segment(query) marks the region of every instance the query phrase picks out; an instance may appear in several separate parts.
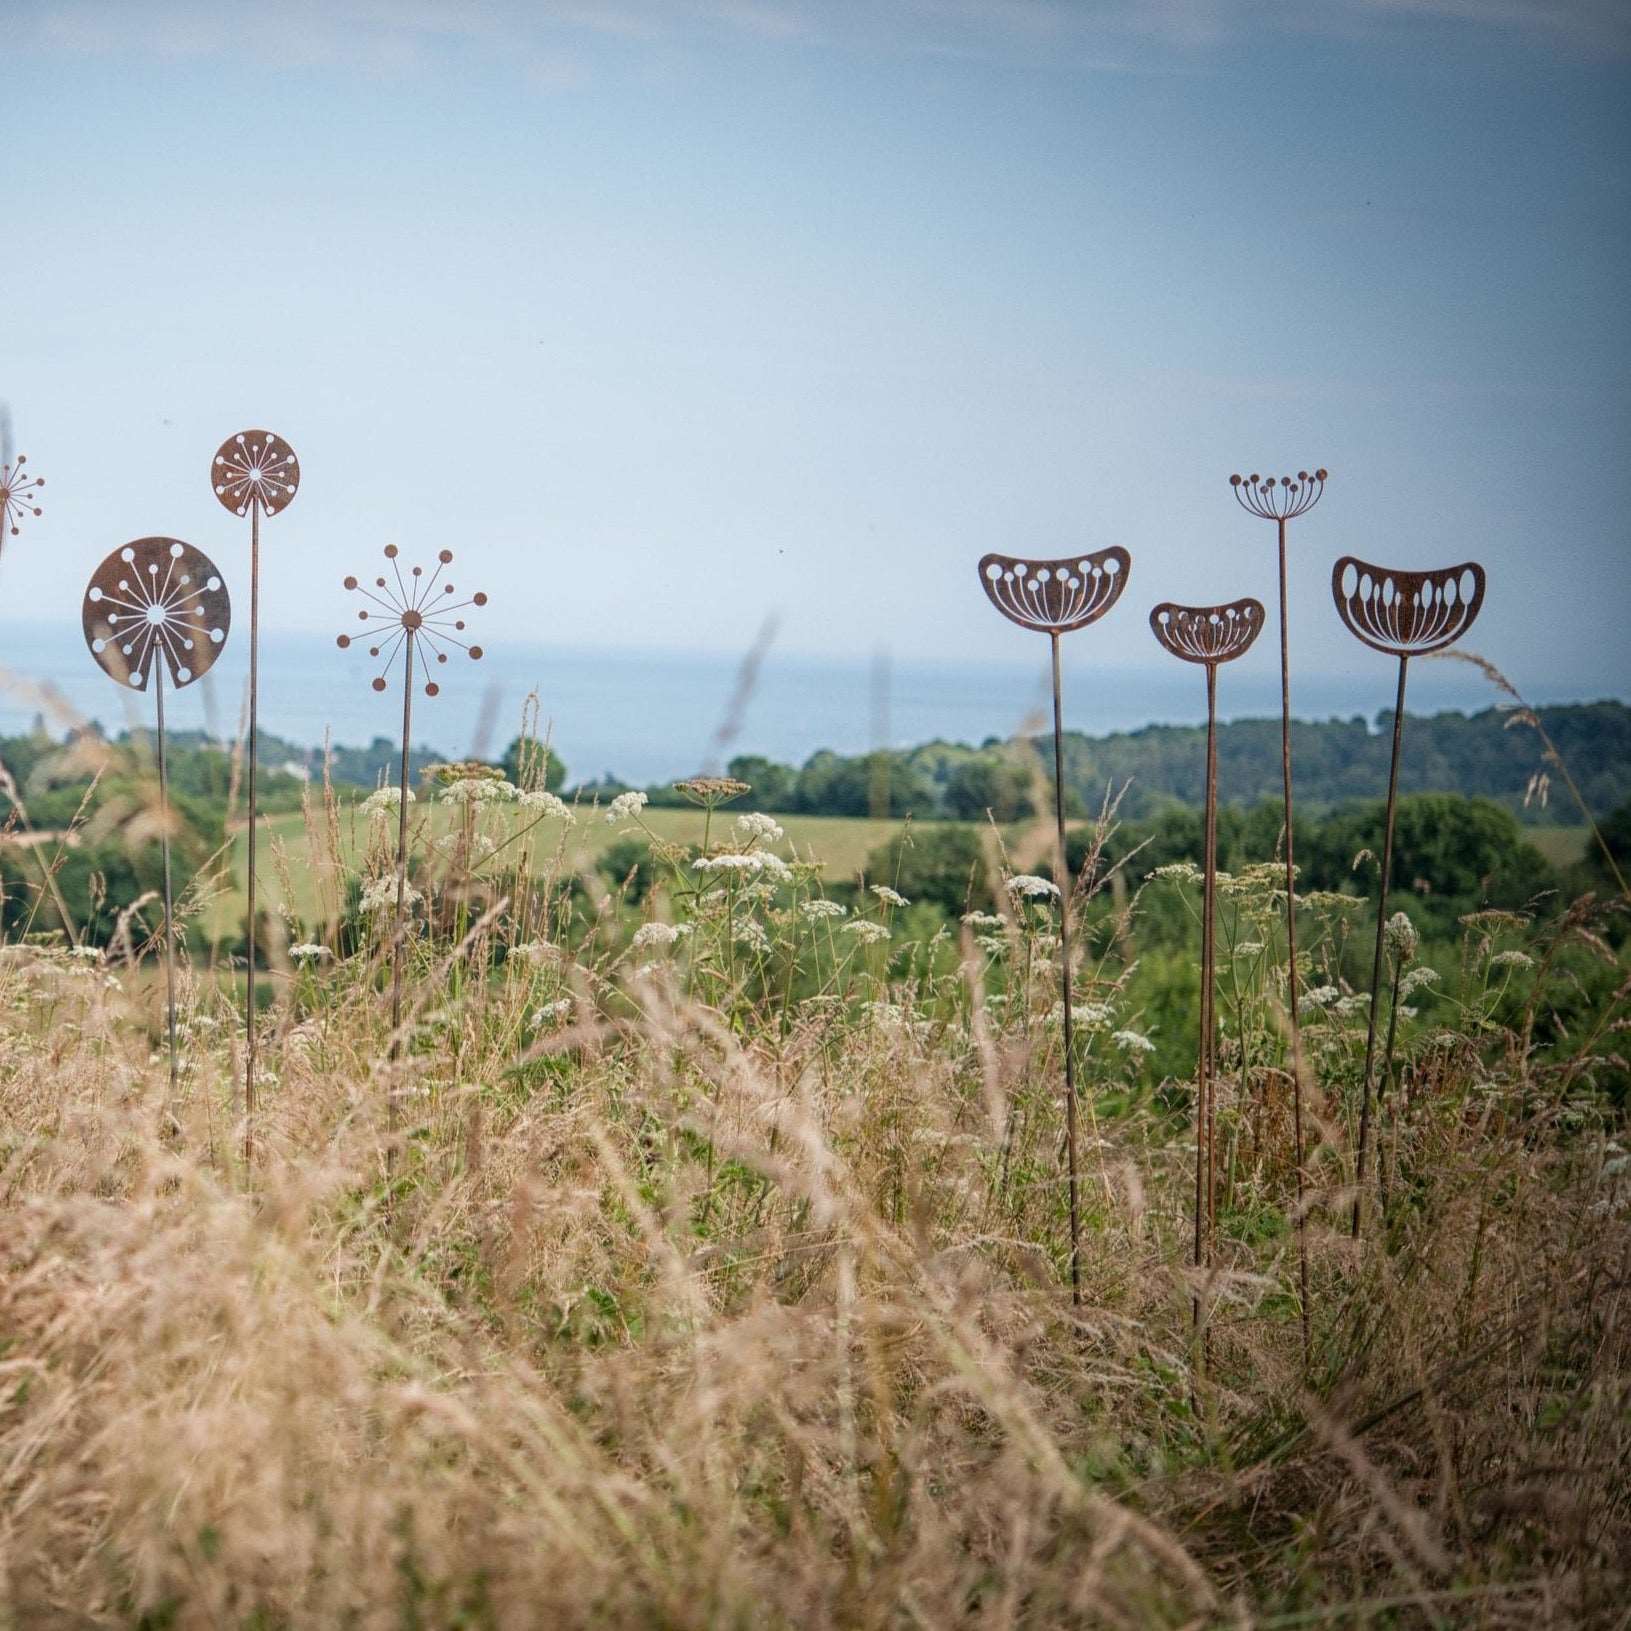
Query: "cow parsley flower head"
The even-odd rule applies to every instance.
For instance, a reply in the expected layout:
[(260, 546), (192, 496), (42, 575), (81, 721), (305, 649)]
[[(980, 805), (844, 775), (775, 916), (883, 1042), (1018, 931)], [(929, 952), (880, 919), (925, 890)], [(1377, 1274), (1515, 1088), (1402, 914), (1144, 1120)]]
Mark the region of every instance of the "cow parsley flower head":
[(576, 820), (573, 810), (555, 794), (540, 788), (519, 791), (516, 796), (516, 802), (522, 810), (572, 823)]
[(655, 921), (640, 925), (631, 939), (631, 948), (641, 950), (651, 947), (670, 947), (692, 931), (689, 924), (676, 925)]
[(841, 903), (824, 898), (817, 898), (803, 902), (799, 909), (802, 915), (808, 920), (833, 919), (845, 917), (847, 909)]
[(571, 1014), (573, 1007), (573, 1000), (569, 997), (563, 997), (542, 1006), (534, 1012), (531, 1019), (532, 1027), (537, 1030), (551, 1028), (564, 1022)]
[[(397, 901), (398, 885), (395, 877), (385, 876), (374, 880), (363, 889), (359, 904), (362, 911), (372, 912), (395, 909)], [(410, 908), (423, 900), (422, 892), (408, 884), (403, 892), (403, 903), (405, 908)]]
[(889, 939), (889, 930), (882, 924), (867, 920), (858, 920), (843, 925), (843, 931), (855, 937), (861, 944), (873, 944)]
[(889, 906), (903, 908), (911, 905), (909, 899), (894, 889), (886, 885), (876, 884), (871, 887), (871, 891), (880, 901)]
[[(365, 798), (361, 807), (364, 812), (371, 816), (383, 816), (397, 813), (401, 803), (401, 789), (396, 786), (385, 786), (376, 790)], [(411, 788), (407, 792), (407, 803), (416, 803), (416, 795)]]
[(1113, 1032), (1111, 1039), (1114, 1044), (1124, 1052), (1147, 1055), (1155, 1053), (1155, 1045), (1147, 1036), (1132, 1030), (1124, 1029)]
[(756, 812), (746, 812), (737, 816), (734, 825), (735, 836), (745, 842), (776, 842), (784, 836), (784, 829), (768, 815)]
[(635, 817), (648, 803), (648, 796), (642, 791), (628, 791), (615, 796), (607, 808), (605, 819), (608, 824), (612, 824)]
[(333, 956), (330, 948), (321, 944), (309, 942), (289, 946), (289, 956), (298, 962), (314, 962)]
[(1021, 874), (1011, 877), (1006, 884), (1011, 894), (1019, 898), (1034, 899), (1057, 898), (1060, 893), (1058, 886), (1051, 881), (1036, 875)]

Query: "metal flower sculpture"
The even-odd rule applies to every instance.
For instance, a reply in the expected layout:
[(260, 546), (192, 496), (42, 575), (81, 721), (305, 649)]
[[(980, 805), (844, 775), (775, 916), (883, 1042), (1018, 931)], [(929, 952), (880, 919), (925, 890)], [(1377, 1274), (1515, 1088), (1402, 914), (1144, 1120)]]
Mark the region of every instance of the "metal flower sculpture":
[[(454, 560), (451, 550), (440, 550), (437, 567), (428, 575), (416, 565), (405, 578), (398, 564), (399, 548), (388, 544), (384, 549), (394, 581), (378, 575), (369, 589), (354, 576), (344, 578), (344, 587), (374, 604), (357, 610), (358, 621), (379, 625), (379, 633), (370, 630), (369, 657), (384, 660), (384, 669), (371, 680), (374, 691), (387, 690), (386, 673), (399, 651), (403, 658), (403, 717), (399, 788), (397, 879), (394, 939), (392, 1057), (400, 1052), (402, 958), (407, 878), (407, 820), (412, 706), (416, 656), (427, 696), (436, 697), (440, 689), (424, 653), (427, 647), (439, 666), (449, 662), (443, 644), (455, 646), (477, 661), (484, 655), (482, 647), (457, 638), (465, 631), (465, 621), (454, 614), (468, 607), (485, 606), (488, 596), (480, 591), (456, 602), (445, 599), (456, 592), (452, 582), (442, 582), (442, 572)], [(336, 641), (341, 648), (350, 648), (354, 637), (342, 633)]]
[(172, 1085), (177, 1073), (173, 910), (164, 696), (166, 682), (178, 689), (192, 683), (213, 666), (224, 646), (230, 626), (230, 601), (221, 577), (209, 558), (183, 541), (157, 536), (137, 539), (110, 554), (90, 577), (82, 613), (83, 632), (95, 662), (118, 683), (139, 691), (152, 690), (155, 702), (160, 801), (168, 1042)]
[(246, 938), (245, 1164), (253, 1163), (257, 1038), (256, 944), (257, 940), (258, 734), (258, 608), (261, 516), (279, 514), (295, 498), (301, 473), (296, 455), (283, 439), (270, 431), (251, 429), (228, 438), (217, 450), (211, 463), (211, 485), (221, 504), (236, 516), (250, 518), (250, 590), (246, 800), (248, 814), (246, 872), (247, 933)]
[(35, 500), (44, 484), (44, 478), (25, 474), (26, 456), (19, 454), (14, 463), (0, 465), (0, 534), (19, 535), (21, 521), (28, 516), (39, 517), (43, 510)]
[[(1371, 648), (1399, 659), (1379, 889), (1378, 912), (1356, 1165), (1356, 1190), (1352, 1213), (1352, 1233), (1359, 1234), (1374, 1082), (1375, 1046), (1382, 980), (1408, 659), (1438, 650), (1457, 640), (1469, 629), (1482, 608), (1486, 580), (1483, 568), (1474, 561), (1436, 570), (1414, 572), (1378, 567), (1345, 555), (1333, 565), (1332, 592), (1339, 617), (1354, 636)], [(1390, 1068), (1397, 1014), (1391, 1016), (1388, 1048)]]
[[(1217, 668), (1245, 654), (1262, 630), (1266, 614), (1261, 602), (1251, 597), (1217, 606), (1193, 607), (1164, 602), (1151, 609), (1150, 624), (1157, 639), (1174, 657), (1206, 667), (1207, 731), (1205, 770), (1200, 1038), (1198, 1048), (1196, 1121), (1196, 1163), (1193, 1251), (1197, 1270), (1210, 1264), (1216, 1216), (1215, 1085), (1217, 1070), (1215, 1000), (1215, 943), (1217, 852)], [(1193, 1305), (1196, 1327), (1201, 1325), (1201, 1302), (1198, 1290)]]
[(1230, 483), (1238, 503), (1250, 515), (1275, 523), (1277, 532), (1281, 691), (1282, 695), (1282, 762), (1287, 941), (1287, 1012), (1291, 1043), (1295, 1170), (1302, 1338), (1305, 1364), (1311, 1352), (1308, 1263), (1302, 1206), (1306, 1184), (1302, 1094), (1303, 1061), (1299, 1012), (1296, 934), (1296, 875), (1293, 838), (1293, 791), (1288, 636), (1286, 527), (1289, 522), (1306, 514), (1322, 497), (1329, 473), (1323, 468), (1290, 476), (1231, 475)]
[(1066, 856), (1062, 743), (1061, 635), (1093, 623), (1111, 609), (1125, 588), (1132, 562), (1128, 551), (1116, 545), (1101, 551), (1057, 560), (1029, 561), (988, 553), (978, 565), (980, 582), (991, 602), (1005, 617), (1023, 627), (1045, 633), (1050, 637), (1054, 736), (1056, 843), (1055, 870), (1060, 889), (1060, 946), (1066, 1097), (1072, 1302), (1080, 1303), (1079, 1155), (1069, 917), (1072, 890)]

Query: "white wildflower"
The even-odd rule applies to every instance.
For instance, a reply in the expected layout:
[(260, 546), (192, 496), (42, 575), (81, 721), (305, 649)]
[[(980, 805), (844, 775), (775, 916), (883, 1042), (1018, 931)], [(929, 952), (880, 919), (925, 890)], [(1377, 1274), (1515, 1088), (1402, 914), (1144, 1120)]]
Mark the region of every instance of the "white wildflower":
[(902, 908), (907, 907), (911, 904), (907, 898), (889, 886), (878, 884), (871, 886), (871, 891), (880, 901), (889, 906)]
[(440, 795), (443, 800), (462, 800), (472, 803), (506, 802), (515, 799), (516, 789), (507, 781), (492, 777), (465, 777), (446, 783)]
[(642, 950), (653, 946), (663, 947), (672, 946), (692, 931), (689, 924), (677, 925), (654, 921), (641, 925), (632, 937), (631, 949)]
[(289, 946), (289, 956), (297, 962), (315, 961), (332, 956), (331, 948), (317, 943), (308, 942)]
[(569, 997), (564, 997), (543, 1005), (532, 1014), (531, 1023), (534, 1029), (550, 1028), (563, 1022), (571, 1015), (574, 1001)]
[(1057, 886), (1049, 880), (1039, 876), (1022, 874), (1011, 877), (1007, 882), (1007, 888), (1014, 896), (1032, 899), (1058, 897), (1060, 892)]
[(692, 863), (693, 869), (703, 872), (715, 872), (757, 876), (763, 874), (779, 882), (791, 881), (791, 869), (779, 857), (765, 852), (751, 851), (698, 857)]
[(1328, 1007), (1338, 1003), (1341, 994), (1336, 985), (1324, 984), (1303, 992), (1303, 1001), (1313, 1007)]
[[(1113, 1018), (1113, 1010), (1109, 1005), (1094, 1002), (1079, 1004), (1072, 1003), (1071, 1014), (1073, 1025), (1094, 1028), (1102, 1027)], [(1053, 1023), (1062, 1025), (1064, 1013), (1063, 1002), (1054, 1004), (1050, 1017)]]
[(1009, 940), (1004, 934), (983, 934), (976, 937), (976, 944), (992, 958), (1004, 956), (1009, 950)]
[(1517, 970), (1524, 970), (1534, 967), (1534, 959), (1527, 953), (1520, 950), (1510, 949), (1498, 953), (1490, 959), (1490, 969), (1511, 968)]
[(759, 954), (768, 954), (771, 949), (771, 942), (763, 926), (753, 919), (747, 918), (737, 922), (734, 933), (734, 938), (737, 943)]
[(907, 1017), (904, 1010), (898, 1005), (885, 1001), (871, 1001), (864, 1005), (865, 1011), (872, 1020), (881, 1026), (899, 1026), (905, 1023)]
[(1420, 965), (1409, 970), (1399, 982), (1399, 996), (1402, 1000), (1414, 994), (1419, 989), (1437, 984), (1440, 978), (1437, 970), (1427, 966)]
[(858, 920), (843, 925), (844, 932), (853, 935), (861, 944), (874, 944), (889, 939), (889, 930), (885, 925), (867, 920)]
[(1418, 944), (1418, 934), (1410, 919), (1403, 911), (1394, 913), (1389, 919), (1384, 932), (1387, 946), (1401, 962), (1410, 962), (1415, 958)]
[(1146, 1055), (1155, 1053), (1155, 1044), (1146, 1036), (1135, 1031), (1123, 1029), (1112, 1033), (1111, 1041), (1124, 1052), (1144, 1054)]
[(575, 815), (571, 808), (554, 793), (543, 789), (533, 789), (518, 792), (516, 801), (521, 809), (571, 823), (575, 821)]
[(1147, 877), (1154, 879), (1168, 879), (1182, 882), (1195, 883), (1202, 881), (1203, 875), (1201, 871), (1192, 861), (1182, 861), (1162, 865), (1155, 868)]
[[(359, 904), (362, 911), (373, 912), (396, 908), (398, 885), (395, 877), (382, 877), (373, 881), (363, 889)], [(403, 899), (405, 908), (415, 905), (424, 899), (421, 892), (409, 884), (405, 889)]]
[(628, 791), (615, 796), (608, 807), (605, 816), (605, 821), (610, 825), (636, 816), (648, 803), (647, 795), (640, 791)]
[(973, 929), (1000, 929), (1004, 927), (1004, 920), (998, 915), (982, 911), (972, 911), (962, 915), (960, 921)]
[(539, 963), (559, 960), (562, 955), (561, 949), (548, 941), (533, 941), (513, 945), (509, 951), (509, 956), (528, 962)]
[(1245, 957), (1254, 957), (1263, 953), (1266, 948), (1264, 942), (1247, 940), (1235, 943), (1233, 950), (1235, 955)]
[(105, 956), (101, 947), (82, 945), (77, 945), (70, 948), (69, 955), (90, 962), (101, 962)]
[(736, 837), (746, 842), (776, 842), (784, 836), (784, 829), (768, 815), (756, 812), (746, 812), (737, 816), (733, 827)]
[[(383, 816), (397, 811), (401, 803), (401, 788), (393, 786), (388, 786), (377, 789), (364, 800), (361, 807), (366, 814), (373, 816)], [(406, 801), (411, 804), (417, 801), (413, 791), (409, 788)]]
[(847, 910), (841, 903), (824, 898), (816, 898), (802, 903), (799, 909), (802, 915), (810, 920), (842, 918)]

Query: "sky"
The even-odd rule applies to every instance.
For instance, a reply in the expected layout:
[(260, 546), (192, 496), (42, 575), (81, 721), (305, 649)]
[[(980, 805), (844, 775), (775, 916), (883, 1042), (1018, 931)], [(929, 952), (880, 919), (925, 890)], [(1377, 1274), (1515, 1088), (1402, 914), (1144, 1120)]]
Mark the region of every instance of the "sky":
[(1491, 587), (1471, 645), (1539, 697), (1631, 696), (1628, 226), (1631, 222), (1631, 11), (1612, 0), (610, 0), (332, 0), (255, 4), (1, 0), (0, 394), (48, 497), (0, 569), (0, 622), (76, 619), (88, 573), (109, 549), (148, 532), (183, 537), (216, 557), (243, 606), (248, 542), (208, 487), (209, 456), (230, 432), (268, 426), (295, 446), (304, 472), (296, 503), (267, 523), (261, 609), (268, 628), (338, 632), (351, 613), (340, 581), (396, 542), (408, 561), (451, 547), (464, 580), (489, 592), (479, 637), (597, 650), (744, 651), (772, 616), (785, 653), (1002, 663), (1040, 655), (980, 594), (974, 564), (988, 549), (1035, 558), (1123, 544), (1134, 558), (1124, 604), (1069, 642), (1071, 662), (1131, 677), (1157, 663), (1149, 605), (1274, 595), (1273, 529), (1237, 511), (1227, 475), (1329, 467), (1327, 494), (1291, 535), (1293, 660), (1353, 677), (1362, 706), (1385, 704), (1390, 677), (1336, 623), (1327, 585), (1339, 553), (1406, 568), (1481, 559)]

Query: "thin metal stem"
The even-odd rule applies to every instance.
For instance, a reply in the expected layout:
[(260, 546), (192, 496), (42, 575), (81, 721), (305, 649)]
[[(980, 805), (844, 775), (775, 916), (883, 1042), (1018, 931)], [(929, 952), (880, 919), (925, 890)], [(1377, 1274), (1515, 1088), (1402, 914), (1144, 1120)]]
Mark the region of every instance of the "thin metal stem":
[(1277, 521), (1282, 724), (1283, 810), (1286, 891), (1288, 1012), (1291, 1046), (1295, 1170), (1301, 1330), (1305, 1368), (1310, 1354), (1309, 1274), (1304, 1210), (1305, 1178), (1305, 1147), (1302, 1094), (1303, 1060), (1300, 1029), (1296, 933), (1296, 890), (1293, 833), (1293, 785), (1291, 756), (1286, 523), (1282, 517)]
[(1398, 778), (1403, 725), (1408, 656), (1400, 654), (1380, 878), (1377, 921), (1356, 1168), (1356, 1187), (1352, 1213), (1352, 1235), (1359, 1236), (1374, 1077), (1375, 1049), (1385, 945), (1388, 897), (1391, 879)]
[[(1214, 1065), (1214, 1038), (1216, 843), (1215, 812), (1216, 786), (1216, 664), (1206, 664), (1208, 716), (1203, 834), (1203, 878), (1200, 1025), (1197, 1068), (1196, 1151), (1193, 1252), (1196, 1270), (1203, 1270), (1210, 1262), (1210, 1241), (1214, 1211), (1212, 1150), (1214, 1126), (1212, 1084)], [(1202, 1321), (1202, 1296), (1198, 1285), (1192, 1301), (1193, 1321), (1198, 1332)]]
[(1069, 917), (1072, 893), (1066, 846), (1062, 736), (1062, 690), (1059, 634), (1051, 633), (1051, 645), (1054, 728), (1056, 842), (1056, 875), (1060, 891), (1060, 948), (1063, 1009), (1063, 1041), (1065, 1060), (1070, 1243), (1070, 1271), (1073, 1305), (1081, 1305), (1080, 1266), (1079, 1159), (1077, 1100), (1075, 1081)]
[(167, 1000), (167, 1023), (170, 1083), (173, 1091), (178, 1078), (174, 957), (172, 878), (164, 702), (164, 662), (155, 654), (152, 667), (155, 683), (156, 724), (160, 803), (160, 828), (163, 865), (163, 900), (164, 952)]
[(404, 649), (404, 698), (402, 748), (399, 785), (398, 882), (395, 917), (392, 1001), (392, 1029), (391, 1058), (396, 1059), (401, 1053), (402, 959), (405, 931), (405, 907), (407, 864), (408, 801), (409, 786), (414, 642), (414, 631), (408, 629)]
[(257, 931), (256, 894), (258, 814), (257, 771), (258, 747), (258, 604), (260, 524), (260, 500), (251, 499), (251, 539), (249, 646), (249, 686), (247, 739), (247, 798), (248, 820), (246, 893), (248, 920), (246, 960), (246, 1041), (244, 1093), (245, 1118), (243, 1152), (246, 1169), (253, 1169), (256, 1101), (255, 1079), (257, 1051), (256, 935)]

